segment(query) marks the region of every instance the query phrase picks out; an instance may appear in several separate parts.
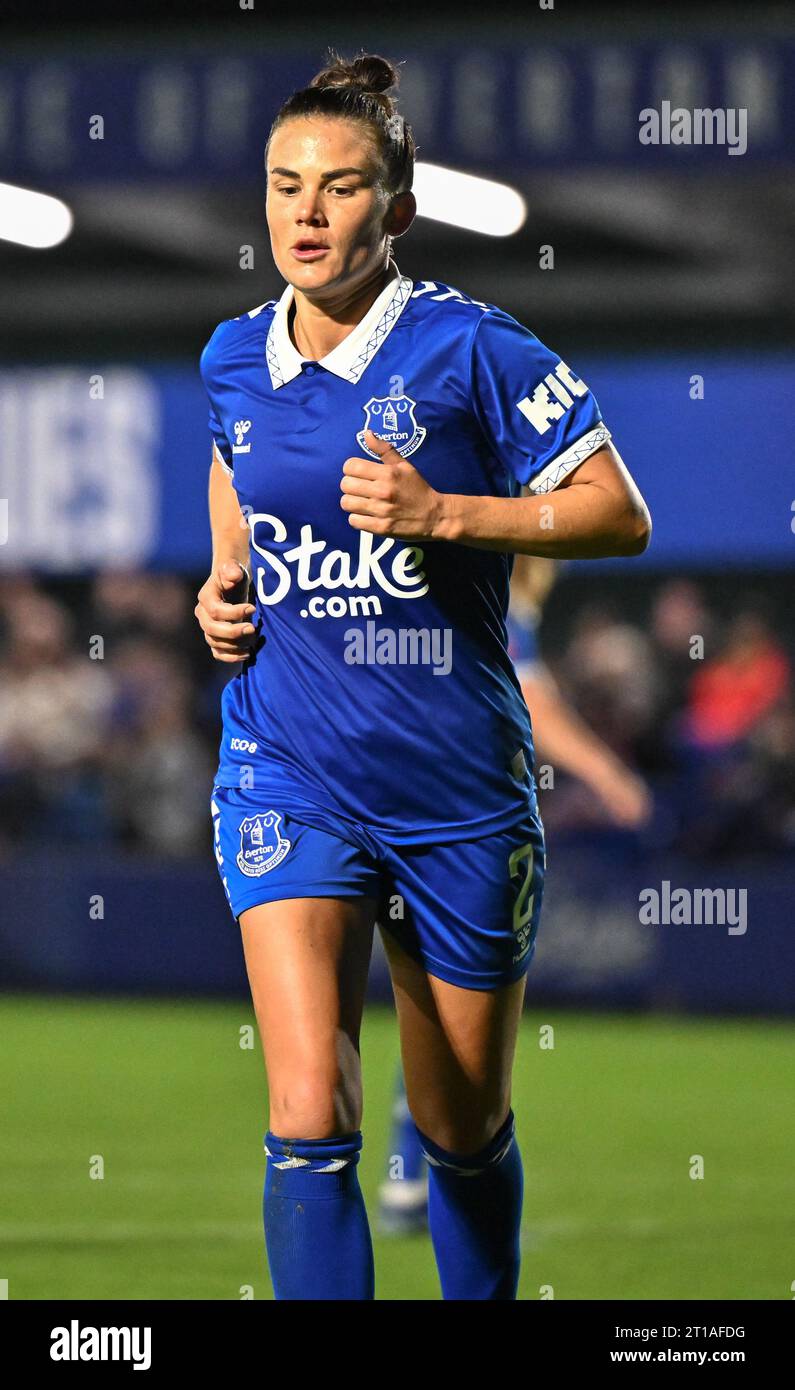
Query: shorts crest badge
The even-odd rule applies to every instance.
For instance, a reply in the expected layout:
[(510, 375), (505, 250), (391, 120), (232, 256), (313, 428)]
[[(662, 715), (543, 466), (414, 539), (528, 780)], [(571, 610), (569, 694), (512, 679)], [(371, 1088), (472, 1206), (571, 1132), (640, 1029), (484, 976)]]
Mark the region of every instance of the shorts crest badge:
[(363, 408), (365, 412), (365, 424), (355, 437), (361, 448), (372, 457), (378, 457), (364, 442), (364, 431), (369, 428), (393, 445), (403, 457), (408, 457), (422, 444), (427, 432), (425, 428), (417, 423), (414, 414), (417, 403), (405, 395), (382, 398), (372, 397)]
[(273, 810), (245, 818), (240, 825), (240, 848), (236, 862), (242, 873), (251, 877), (260, 877), (279, 864), (291, 848), (291, 842), (280, 834), (279, 827), (282, 817)]

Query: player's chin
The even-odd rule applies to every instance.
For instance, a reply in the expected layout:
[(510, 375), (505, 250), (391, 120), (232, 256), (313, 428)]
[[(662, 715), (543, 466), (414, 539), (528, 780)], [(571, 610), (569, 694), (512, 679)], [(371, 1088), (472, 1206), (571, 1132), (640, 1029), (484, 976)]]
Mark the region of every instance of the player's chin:
[(338, 258), (331, 247), (313, 260), (304, 260), (291, 249), (287, 256), (287, 264), (283, 273), (290, 282), (301, 287), (305, 285), (319, 288), (338, 279), (340, 274)]

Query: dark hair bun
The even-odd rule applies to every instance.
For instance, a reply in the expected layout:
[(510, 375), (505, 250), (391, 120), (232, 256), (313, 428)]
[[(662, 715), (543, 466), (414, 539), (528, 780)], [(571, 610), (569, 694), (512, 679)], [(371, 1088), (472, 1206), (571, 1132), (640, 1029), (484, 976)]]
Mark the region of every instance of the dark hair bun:
[(334, 50), (330, 50), (327, 56), (328, 66), (316, 75), (310, 83), (310, 87), (357, 87), (363, 90), (377, 95), (384, 94), (399, 84), (399, 72), (389, 61), (378, 55), (361, 53), (358, 57), (348, 60), (341, 58)]

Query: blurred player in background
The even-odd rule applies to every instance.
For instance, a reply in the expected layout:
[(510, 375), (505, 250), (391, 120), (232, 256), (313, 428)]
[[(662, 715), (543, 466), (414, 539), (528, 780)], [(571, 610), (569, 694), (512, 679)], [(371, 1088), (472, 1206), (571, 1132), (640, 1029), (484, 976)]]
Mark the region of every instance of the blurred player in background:
[(412, 281), (399, 272), (390, 245), (414, 220), (413, 137), (387, 94), (398, 76), (390, 63), (373, 55), (332, 64), (282, 106), (269, 137), (267, 210), (274, 260), (287, 285), (282, 297), (220, 324), (201, 356), (215, 446), (209, 487), (214, 562), (195, 611), (215, 658), (232, 664), (248, 658), (224, 689), (222, 753), (211, 800), (218, 868), (240, 931), (270, 1086), (263, 1215), (270, 1271), (276, 1299), (361, 1300), (374, 1298), (373, 1248), (358, 1178), (362, 1106), (359, 1037), (374, 925), (379, 920), (395, 993), (409, 1107), (430, 1167), (429, 1224), (444, 1299), (514, 1299), (517, 1290), (523, 1177), (511, 1105), (511, 1071), (528, 967), (534, 951), (543, 887), (544, 845), (535, 792), (531, 723), (508, 652), (505, 624), (513, 553), (538, 553), (560, 558), (639, 554), (649, 541), (650, 517), (585, 383), (510, 315), (435, 280)]
[[(597, 796), (610, 822), (630, 830), (641, 828), (650, 818), (652, 802), (648, 786), (598, 737), (567, 702), (554, 677), (539, 656), (538, 631), (543, 605), (558, 575), (558, 561), (518, 554), (514, 561), (507, 626), (510, 653), (532, 721), (535, 749), (539, 759), (583, 782)], [(427, 1228), (428, 1173), (425, 1156), (408, 1105), (402, 1071), (399, 1067), (392, 1108), (392, 1126), (387, 1154), (387, 1174), (380, 1187), (379, 1228), (383, 1234), (402, 1235)]]

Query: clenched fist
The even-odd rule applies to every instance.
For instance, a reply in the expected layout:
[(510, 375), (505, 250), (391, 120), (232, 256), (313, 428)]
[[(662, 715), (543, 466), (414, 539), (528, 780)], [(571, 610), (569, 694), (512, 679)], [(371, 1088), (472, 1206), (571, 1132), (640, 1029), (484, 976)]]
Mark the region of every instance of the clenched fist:
[(381, 535), (420, 540), (433, 540), (442, 514), (445, 497), (433, 489), (395, 447), (369, 429), (365, 431), (368, 445), (381, 461), (348, 458), (343, 467), (341, 508), (349, 513), (348, 520), (353, 528)]
[(207, 580), (200, 591), (194, 613), (216, 660), (228, 663), (240, 662), (247, 656), (257, 641), (257, 628), (248, 620), (256, 608), (248, 602), (249, 574), (237, 560), (226, 560)]

